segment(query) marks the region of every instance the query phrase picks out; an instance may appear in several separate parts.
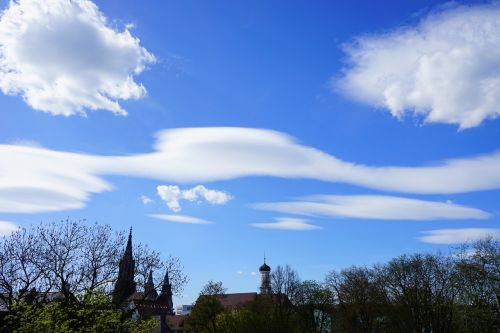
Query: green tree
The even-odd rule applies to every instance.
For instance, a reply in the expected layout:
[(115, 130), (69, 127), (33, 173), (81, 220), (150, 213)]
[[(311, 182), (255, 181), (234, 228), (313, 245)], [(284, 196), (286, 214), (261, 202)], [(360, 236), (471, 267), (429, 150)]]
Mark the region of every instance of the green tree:
[(223, 286), (222, 282), (209, 281), (202, 290), (186, 322), (193, 332), (202, 333), (208, 332), (209, 333), (218, 333), (217, 320), (218, 315), (224, 312), (224, 308), (219, 300), (224, 297), (226, 290)]
[(135, 322), (128, 320), (122, 322), (122, 311), (114, 307), (107, 296), (100, 292), (95, 291), (91, 291), (82, 296), (80, 301), (75, 301), (69, 304), (63, 298), (49, 302), (45, 302), (30, 304), (23, 302), (15, 304), (6, 319), (11, 329), (14, 333), (41, 333), (45, 332), (62, 333), (121, 333), (123, 329), (127, 329), (132, 333), (150, 333), (157, 327), (157, 323), (153, 320)]

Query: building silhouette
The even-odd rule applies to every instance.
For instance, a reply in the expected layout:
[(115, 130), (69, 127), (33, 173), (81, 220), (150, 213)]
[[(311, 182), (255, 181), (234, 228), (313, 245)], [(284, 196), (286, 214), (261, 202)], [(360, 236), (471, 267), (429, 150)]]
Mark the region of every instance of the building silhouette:
[(153, 280), (153, 270), (150, 271), (142, 293), (136, 290), (136, 283), (134, 279), (135, 271), (135, 262), (132, 251), (132, 228), (130, 231), (124, 253), (119, 263), (119, 269), (118, 278), (115, 284), (112, 297), (113, 303), (125, 310), (126, 315), (133, 319), (154, 319), (158, 321), (159, 325), (158, 333), (173, 333), (183, 331), (183, 316), (175, 316), (174, 312), (172, 296), (173, 296), (168, 269), (165, 273), (162, 284), (160, 294), (156, 291)]

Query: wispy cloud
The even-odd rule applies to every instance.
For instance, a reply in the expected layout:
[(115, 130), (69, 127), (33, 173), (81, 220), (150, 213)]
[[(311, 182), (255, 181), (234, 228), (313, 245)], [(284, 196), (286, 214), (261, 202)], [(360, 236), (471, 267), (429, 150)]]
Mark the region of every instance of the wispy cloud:
[(359, 37), (352, 44), (345, 47), (349, 65), (340, 79), (335, 80), (335, 88), (352, 98), (373, 106), (387, 108), (394, 117), (401, 118), (408, 113), (422, 116), (426, 122), (456, 124), (463, 128), (476, 127), (486, 119), (499, 117), (500, 113), (500, 72), (500, 10), (500, 5), (496, 4), (465, 6), (450, 6), (423, 19), (415, 26), (401, 28), (389, 33), (375, 34)]
[(441, 229), (426, 231), (424, 232), (424, 236), (417, 238), (421, 241), (426, 243), (441, 244), (456, 244), (480, 240), (489, 237), (496, 239), (500, 239), (500, 229), (488, 228), (465, 228), (461, 229)]
[(173, 214), (172, 215), (166, 214), (151, 214), (147, 216), (157, 219), (169, 222), (179, 223), (186, 224), (198, 224), (200, 225), (211, 224), (212, 222), (199, 218), (190, 216)]
[(343, 183), (380, 190), (421, 194), (444, 193), (457, 193), (496, 189), (500, 188), (500, 152), (479, 156), (437, 162), (431, 165), (409, 167), (387, 166), (383, 167), (362, 165), (344, 161), (312, 147), (301, 145), (285, 134), (268, 130), (248, 128), (188, 128), (162, 131), (158, 135), (154, 152), (124, 156), (93, 155), (56, 151), (45, 148), (0, 144), (0, 212), (15, 212), (32, 213), (82, 208), (92, 194), (113, 190), (112, 185), (103, 178), (108, 175), (146, 178), (176, 183), (191, 182), (206, 182), (226, 180), (249, 176), (266, 176), (286, 178), (304, 178)]
[(258, 209), (290, 214), (304, 215), (309, 216), (320, 216), (338, 218), (342, 217), (347, 218), (372, 219), (399, 220), (429, 220), (452, 219), (484, 219), (490, 217), (490, 214), (479, 209), (462, 206), (447, 202), (440, 202), (420, 200), (401, 197), (374, 195), (347, 195), (345, 196), (323, 195), (312, 196), (294, 201), (258, 203), (251, 206)]
[(255, 223), (251, 223), (250, 225), (257, 228), (266, 229), (291, 230), (298, 231), (306, 231), (311, 230), (322, 229), (321, 227), (313, 224), (308, 223), (309, 221), (305, 219), (295, 218), (283, 217), (281, 218), (275, 218), (275, 222)]
[(8, 221), (0, 221), (0, 236), (7, 236), (19, 229), (19, 225), (18, 227), (15, 223)]
[(154, 56), (141, 46), (138, 38), (133, 37), (127, 27), (122, 31), (116, 31), (107, 24), (107, 20), (94, 3), (88, 0), (71, 1), (63, 0), (21, 0), (11, 1), (0, 17), (0, 88), (5, 94), (20, 95), (34, 109), (56, 115), (64, 115), (85, 114), (85, 110), (101, 109), (110, 111), (116, 114), (125, 115), (126, 111), (120, 106), (117, 100), (137, 99), (146, 95), (146, 90), (142, 85), (134, 81), (134, 76), (140, 74), (147, 65), (155, 61)]
[(161, 185), (157, 187), (157, 194), (167, 205), (172, 211), (177, 212), (181, 211), (180, 200), (195, 201), (204, 200), (209, 203), (215, 205), (220, 205), (225, 204), (232, 199), (232, 196), (226, 192), (217, 190), (208, 189), (201, 184), (189, 189), (182, 190), (176, 185)]

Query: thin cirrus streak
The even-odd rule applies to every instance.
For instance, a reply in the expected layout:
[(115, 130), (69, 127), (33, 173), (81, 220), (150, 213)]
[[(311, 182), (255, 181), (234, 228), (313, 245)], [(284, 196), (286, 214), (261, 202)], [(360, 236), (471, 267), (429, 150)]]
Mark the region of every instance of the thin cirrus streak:
[(344, 183), (367, 188), (405, 193), (426, 194), (461, 193), (496, 189), (500, 188), (500, 152), (466, 158), (442, 161), (430, 166), (401, 167), (395, 166), (369, 166), (343, 161), (318, 149), (300, 144), (286, 134), (270, 130), (250, 128), (210, 127), (206, 128), (189, 128), (165, 130), (158, 133), (154, 152), (124, 156), (109, 156), (57, 151), (39, 147), (0, 144), (0, 212), (24, 212), (28, 213), (83, 208), (91, 194), (114, 190), (112, 184), (105, 180), (104, 176), (117, 176), (136, 177), (179, 183), (208, 182), (251, 176), (266, 176), (295, 179), (299, 178)]
[(292, 201), (278, 202), (268, 202), (253, 204), (252, 206), (257, 209), (283, 213), (310, 216), (319, 216), (333, 218), (381, 219), (382, 220), (422, 220), (465, 219), (485, 219), (491, 217), (491, 214), (479, 209), (463, 206), (448, 202), (439, 202), (400, 197), (379, 195), (320, 195), (307, 197)]
[(480, 240), (487, 238), (500, 239), (500, 229), (490, 228), (462, 228), (460, 229), (441, 229), (425, 231), (423, 236), (418, 238), (421, 242), (436, 244), (458, 244), (468, 242), (472, 242)]

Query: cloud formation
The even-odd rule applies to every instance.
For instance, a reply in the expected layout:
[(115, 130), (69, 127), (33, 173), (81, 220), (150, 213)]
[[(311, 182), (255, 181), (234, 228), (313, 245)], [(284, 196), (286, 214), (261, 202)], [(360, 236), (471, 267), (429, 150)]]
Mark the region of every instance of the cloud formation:
[(293, 214), (309, 216), (320, 216), (334, 218), (382, 219), (383, 220), (431, 220), (454, 219), (484, 219), (492, 216), (488, 213), (478, 209), (457, 205), (452, 203), (448, 203), (420, 200), (400, 197), (376, 195), (347, 195), (343, 196), (325, 195), (307, 197), (296, 201), (280, 202), (255, 203), (253, 207), (258, 209), (289, 214)]
[(177, 185), (159, 185), (157, 188), (157, 194), (167, 204), (168, 208), (175, 212), (181, 211), (180, 200), (195, 201), (204, 200), (209, 203), (215, 205), (221, 205), (226, 203), (232, 199), (232, 196), (225, 192), (216, 190), (210, 190), (202, 185), (198, 185), (190, 189), (181, 190)]
[(458, 124), (462, 129), (478, 126), (486, 119), (499, 117), (500, 110), (500, 5), (496, 4), (469, 6), (454, 6), (429, 15), (414, 26), (401, 28), (389, 33), (377, 34), (359, 37), (352, 44), (345, 47), (348, 65), (340, 79), (335, 81), (335, 89), (354, 99), (372, 106), (386, 108), (397, 118), (401, 118), (408, 114), (413, 114), (423, 117), (426, 123), (437, 123)]
[(500, 229), (488, 228), (465, 228), (461, 229), (442, 229), (426, 231), (424, 236), (418, 238), (421, 242), (436, 244), (456, 244), (475, 241), (490, 237), (496, 239), (500, 239)]
[(299, 231), (304, 231), (322, 229), (321, 227), (313, 224), (308, 223), (308, 220), (299, 218), (282, 217), (280, 218), (275, 218), (275, 222), (255, 223), (251, 223), (250, 225), (257, 228), (266, 229), (288, 230)]
[(127, 112), (119, 105), (118, 100), (137, 99), (146, 95), (146, 88), (134, 81), (134, 76), (140, 74), (147, 65), (155, 61), (154, 56), (141, 46), (138, 38), (132, 36), (128, 28), (120, 32), (109, 26), (106, 19), (94, 3), (88, 0), (20, 0), (11, 1), (0, 17), (0, 88), (4, 94), (21, 95), (27, 104), (34, 109), (56, 115), (70, 116), (76, 114), (85, 114), (85, 110), (104, 109), (124, 116)]
[(14, 232), (18, 230), (19, 228), (15, 223), (7, 221), (0, 221), (0, 236), (7, 236)]
[(167, 214), (151, 214), (147, 216), (157, 219), (169, 222), (179, 223), (186, 224), (211, 224), (212, 222), (203, 219), (190, 216), (171, 214), (173, 215)]
[(0, 144), (0, 212), (27, 213), (55, 211), (82, 208), (93, 194), (113, 190), (113, 186), (105, 180), (104, 176), (125, 176), (179, 183), (211, 182), (250, 176), (265, 176), (295, 179), (312, 179), (329, 182), (343, 183), (380, 190), (405, 193), (432, 194), (461, 193), (496, 189), (500, 189), (500, 151), (485, 155), (437, 162), (431, 165), (419, 166), (368, 166), (344, 161), (312, 147), (299, 144), (292, 138), (282, 133), (264, 129), (212, 127), (176, 129), (163, 131), (158, 134), (154, 152), (123, 156), (92, 155), (51, 150), (47, 148)]

